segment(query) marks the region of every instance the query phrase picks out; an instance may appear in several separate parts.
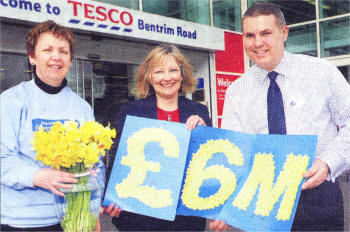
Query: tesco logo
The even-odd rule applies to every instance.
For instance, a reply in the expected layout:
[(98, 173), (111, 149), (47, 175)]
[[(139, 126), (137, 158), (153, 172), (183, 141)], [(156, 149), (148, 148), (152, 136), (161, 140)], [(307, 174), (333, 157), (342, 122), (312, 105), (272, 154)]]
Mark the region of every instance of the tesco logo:
[(72, 4), (73, 10), (73, 15), (75, 16), (79, 16), (83, 15), (84, 18), (89, 19), (101, 21), (109, 21), (113, 23), (118, 24), (120, 23), (126, 26), (130, 26), (133, 22), (133, 16), (127, 11), (119, 11), (118, 9), (112, 8), (109, 9), (103, 6), (99, 6), (80, 2), (78, 1), (68, 0), (68, 4)]

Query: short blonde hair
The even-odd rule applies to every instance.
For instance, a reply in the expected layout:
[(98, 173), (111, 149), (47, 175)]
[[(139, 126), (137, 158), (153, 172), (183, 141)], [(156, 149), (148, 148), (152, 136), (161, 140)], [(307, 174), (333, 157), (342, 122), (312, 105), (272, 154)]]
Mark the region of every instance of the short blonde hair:
[(154, 89), (151, 85), (151, 81), (152, 71), (157, 63), (166, 55), (170, 55), (174, 57), (180, 68), (182, 77), (183, 78), (180, 89), (180, 93), (184, 94), (193, 92), (197, 84), (197, 80), (194, 75), (193, 67), (189, 64), (187, 60), (181, 52), (176, 46), (167, 44), (163, 44), (156, 47), (150, 52), (142, 63), (139, 67), (137, 71), (136, 78), (136, 86), (137, 94), (139, 98), (144, 98), (154, 93)]

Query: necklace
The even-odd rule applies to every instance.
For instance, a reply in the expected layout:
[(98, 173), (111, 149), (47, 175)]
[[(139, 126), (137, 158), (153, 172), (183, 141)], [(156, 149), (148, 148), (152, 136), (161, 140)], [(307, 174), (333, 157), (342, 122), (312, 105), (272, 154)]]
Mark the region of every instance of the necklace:
[(162, 110), (161, 108), (157, 107), (157, 115), (158, 119), (170, 122), (179, 122), (179, 113), (178, 109), (171, 111)]

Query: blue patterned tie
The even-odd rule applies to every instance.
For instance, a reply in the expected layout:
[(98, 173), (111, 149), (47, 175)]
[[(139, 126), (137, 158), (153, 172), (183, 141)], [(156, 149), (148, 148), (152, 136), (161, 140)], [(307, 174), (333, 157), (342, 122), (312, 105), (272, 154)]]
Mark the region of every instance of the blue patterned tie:
[(269, 134), (286, 134), (286, 130), (285, 117), (283, 103), (282, 95), (277, 83), (276, 84), (276, 79), (278, 75), (278, 73), (274, 71), (268, 73), (268, 76), (270, 80), (270, 84), (267, 95), (267, 102), (268, 118), (268, 122)]

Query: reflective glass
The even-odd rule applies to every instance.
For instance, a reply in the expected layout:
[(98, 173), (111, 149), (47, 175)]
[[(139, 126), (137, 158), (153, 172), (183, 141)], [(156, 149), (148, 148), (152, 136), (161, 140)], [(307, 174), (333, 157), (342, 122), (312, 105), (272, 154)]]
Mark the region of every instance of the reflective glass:
[(304, 25), (296, 27), (289, 28), (289, 34), (288, 38), (286, 42), (286, 50), (293, 53), (298, 53), (305, 54), (317, 57), (317, 44), (316, 25), (314, 24), (307, 24), (309, 25)]
[(88, 60), (81, 60), (81, 70), (83, 79), (82, 83), (85, 85), (83, 85), (84, 93), (84, 99), (88, 102), (94, 107), (93, 99), (94, 95), (92, 88), (93, 80), (92, 81), (93, 76), (92, 71), (92, 61)]
[(5, 90), (14, 86), (24, 81), (28, 81), (31, 80), (31, 68), (26, 55), (13, 54), (7, 53), (0, 53), (0, 93), (1, 93)]
[(214, 26), (225, 29), (227, 29), (235, 31), (241, 31), (241, 1), (223, 0), (214, 0), (212, 1), (213, 7), (213, 22)]
[(139, 1), (137, 0), (93, 0), (95, 1), (102, 2), (118, 6), (123, 7), (129, 8), (130, 9), (139, 10)]
[(134, 72), (131, 70), (133, 66), (127, 64), (103, 61), (92, 61), (92, 88), (90, 85), (90, 93), (92, 90), (93, 98), (93, 103), (95, 119), (99, 122), (105, 125), (115, 122), (116, 116), (120, 110), (121, 106), (125, 104), (129, 100), (133, 99), (131, 88), (133, 88), (132, 82), (129, 81), (133, 79)]
[(350, 0), (319, 0), (319, 6), (320, 18), (322, 18), (334, 16), (343, 14), (350, 13)]
[[(84, 98), (83, 81), (82, 61), (83, 60), (77, 59), (73, 59), (68, 73), (66, 77), (67, 81), (67, 85), (76, 93), (81, 97)], [(91, 101), (88, 102), (91, 104)]]
[[(77, 65), (77, 59), (73, 59), (71, 63), (71, 65), (68, 73), (66, 77), (67, 81), (67, 86), (71, 88), (73, 92), (78, 93), (78, 84), (76, 75), (77, 73), (77, 69), (76, 71)], [(79, 94), (82, 98), (82, 94), (83, 93)]]
[[(316, 17), (315, 0), (272, 0), (268, 1), (274, 3), (280, 7), (285, 17), (286, 22), (288, 25), (307, 21), (314, 20), (316, 19)], [(248, 0), (248, 7), (252, 5), (252, 3), (256, 2), (261, 0)]]
[(143, 0), (142, 5), (143, 11), (156, 14), (178, 19), (182, 19), (188, 21), (210, 25), (209, 0), (166, 0), (168, 1), (162, 0)]
[(91, 61), (87, 60), (77, 59), (73, 59), (68, 73), (66, 77), (67, 81), (67, 85), (76, 93), (87, 101), (92, 105), (92, 98), (91, 87), (92, 79), (91, 81), (92, 75), (92, 66)]
[(321, 56), (324, 57), (343, 55), (347, 55), (350, 54), (350, 17), (344, 17), (337, 19), (320, 22), (321, 52)]

